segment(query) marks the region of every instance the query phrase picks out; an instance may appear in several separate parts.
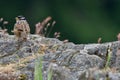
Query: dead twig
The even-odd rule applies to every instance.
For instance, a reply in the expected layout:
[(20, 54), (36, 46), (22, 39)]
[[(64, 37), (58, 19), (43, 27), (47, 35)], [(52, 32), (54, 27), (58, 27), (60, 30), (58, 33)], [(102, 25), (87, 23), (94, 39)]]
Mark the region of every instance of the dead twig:
[(35, 33), (38, 34), (43, 35), (45, 33), (43, 31), (48, 22), (53, 18), (49, 16), (50, 17), (48, 17), (40, 23), (39, 21), (35, 26), (36, 28)]

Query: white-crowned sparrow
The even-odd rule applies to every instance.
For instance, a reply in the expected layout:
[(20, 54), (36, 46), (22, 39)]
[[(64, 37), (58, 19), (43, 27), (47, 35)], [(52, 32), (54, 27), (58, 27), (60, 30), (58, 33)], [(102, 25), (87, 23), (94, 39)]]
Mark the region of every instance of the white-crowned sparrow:
[(17, 16), (19, 17), (16, 17), (16, 22), (14, 26), (14, 30), (12, 31), (16, 36), (18, 40), (23, 40), (24, 41), (25, 40), (26, 42), (29, 32), (30, 34), (30, 28), (28, 23), (25, 18), (26, 17), (21, 16)]

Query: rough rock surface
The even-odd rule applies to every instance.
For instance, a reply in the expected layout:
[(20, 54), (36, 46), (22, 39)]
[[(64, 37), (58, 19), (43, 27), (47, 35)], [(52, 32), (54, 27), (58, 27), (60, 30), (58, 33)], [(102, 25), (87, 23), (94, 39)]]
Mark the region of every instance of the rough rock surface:
[[(120, 42), (118, 41), (111, 42), (107, 43), (99, 44), (96, 43), (92, 44), (75, 44), (70, 42), (66, 43), (65, 43), (54, 38), (46, 38), (36, 35), (30, 35), (28, 40), (25, 42), (17, 42), (13, 35), (6, 35), (8, 36), (4, 36), (0, 37), (0, 80), (34, 80), (35, 62), (37, 60), (41, 58), (42, 55), (42, 70), (43, 80), (47, 80), (48, 74), (51, 69), (52, 71), (52, 80), (120, 80)], [(107, 50), (111, 50), (111, 54), (112, 52), (110, 59), (109, 64), (107, 67), (107, 69), (105, 66), (107, 62), (109, 51)]]

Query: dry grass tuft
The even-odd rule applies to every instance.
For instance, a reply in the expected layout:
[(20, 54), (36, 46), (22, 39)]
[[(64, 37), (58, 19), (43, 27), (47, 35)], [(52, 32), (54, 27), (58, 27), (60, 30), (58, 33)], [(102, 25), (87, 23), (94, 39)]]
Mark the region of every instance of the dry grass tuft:
[(35, 33), (37, 34), (44, 35), (44, 30), (47, 24), (52, 18), (53, 17), (48, 16), (48, 17), (41, 22), (42, 23), (38, 22), (35, 26), (36, 28)]
[(9, 64), (4, 66), (0, 65), (0, 80), (17, 80), (17, 76), (15, 74), (15, 69), (14, 68), (15, 64)]

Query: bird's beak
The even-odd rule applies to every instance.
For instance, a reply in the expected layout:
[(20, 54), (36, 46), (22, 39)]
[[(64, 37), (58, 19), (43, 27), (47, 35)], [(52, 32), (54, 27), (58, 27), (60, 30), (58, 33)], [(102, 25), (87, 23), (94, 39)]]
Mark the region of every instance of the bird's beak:
[(18, 17), (15, 17), (16, 21), (20, 20), (18, 18)]

